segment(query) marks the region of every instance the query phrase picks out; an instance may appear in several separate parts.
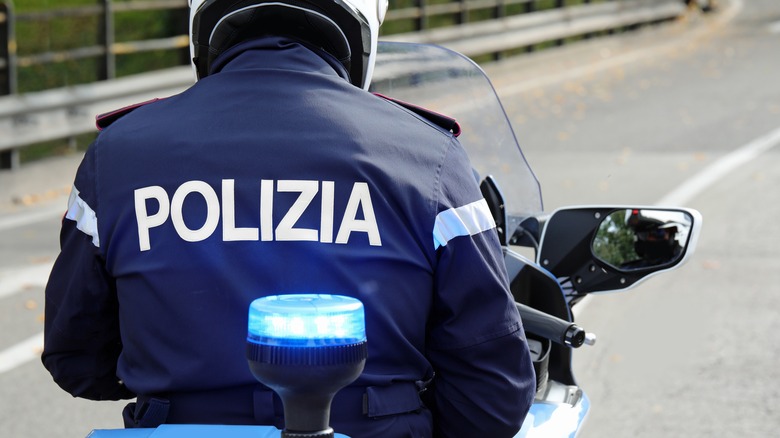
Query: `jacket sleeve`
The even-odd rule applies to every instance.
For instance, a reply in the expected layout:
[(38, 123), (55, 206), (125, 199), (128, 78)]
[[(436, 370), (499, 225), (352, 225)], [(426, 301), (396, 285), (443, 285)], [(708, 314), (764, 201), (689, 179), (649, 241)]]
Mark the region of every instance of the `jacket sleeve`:
[(106, 272), (100, 253), (94, 195), (93, 151), (91, 147), (79, 168), (62, 225), (60, 236), (61, 251), (54, 265), (46, 287), (44, 342), (42, 361), (58, 385), (73, 396), (94, 400), (117, 400), (135, 397), (116, 377), (117, 360), (122, 349), (119, 333), (118, 306), (114, 280)]
[(430, 326), (427, 355), (434, 368), (435, 378), (428, 400), (434, 413), (434, 435), (443, 437), (472, 436), (513, 437), (519, 430), (535, 395), (536, 381), (520, 317), (510, 293), (503, 255), (492, 218), (483, 200), (464, 154), (457, 143), (442, 168), (438, 212), (434, 233), (438, 259), (435, 277), (436, 285), (433, 309), (429, 321)]

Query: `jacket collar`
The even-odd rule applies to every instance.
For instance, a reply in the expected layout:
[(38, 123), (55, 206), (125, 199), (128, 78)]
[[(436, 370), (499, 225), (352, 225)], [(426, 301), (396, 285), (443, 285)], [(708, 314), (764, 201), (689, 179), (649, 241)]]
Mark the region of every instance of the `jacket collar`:
[(335, 57), (320, 49), (298, 41), (285, 37), (268, 36), (242, 42), (232, 47), (217, 57), (210, 68), (209, 75), (216, 74), (223, 71), (264, 68), (283, 69), (319, 72), (325, 74), (340, 76), (349, 82), (349, 76), (345, 68)]

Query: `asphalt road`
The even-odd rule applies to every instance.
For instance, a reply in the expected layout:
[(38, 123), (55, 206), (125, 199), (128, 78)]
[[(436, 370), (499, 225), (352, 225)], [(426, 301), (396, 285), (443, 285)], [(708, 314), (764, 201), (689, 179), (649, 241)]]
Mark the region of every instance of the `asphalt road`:
[(522, 78), (500, 75), (500, 90), (528, 159), (542, 184), (546, 210), (581, 204), (676, 204), (698, 209), (704, 217), (704, 229), (695, 257), (679, 270), (658, 276), (630, 291), (593, 297), (581, 311), (577, 322), (600, 337), (595, 347), (584, 347), (575, 353), (575, 374), (592, 401), (592, 410), (580, 437), (636, 437), (775, 436), (780, 426), (777, 385), (780, 374), (780, 345), (773, 336), (780, 330), (780, 251), (776, 220), (780, 214), (780, 2), (751, 0), (729, 3), (715, 16), (678, 23), (638, 35), (596, 42), (554, 56), (546, 54), (527, 64), (509, 66), (504, 70), (521, 72)]
[[(596, 296), (579, 312), (578, 323), (599, 336), (598, 344), (575, 353), (575, 375), (591, 399), (593, 407), (581, 437), (637, 437), (774, 436), (780, 425), (780, 396), (776, 390), (780, 374), (780, 344), (772, 337), (780, 331), (780, 232), (775, 224), (780, 212), (780, 2), (773, 0), (734, 0), (709, 17), (693, 15), (686, 20), (633, 34), (602, 39), (486, 68), (498, 87), (527, 157), (541, 182), (547, 211), (566, 205), (598, 204), (681, 205), (698, 209), (704, 215), (704, 230), (694, 258), (681, 269), (655, 278), (625, 293)], [(16, 173), (0, 172), (0, 429), (3, 436), (84, 436), (93, 428), (121, 427), (120, 404), (74, 400), (56, 387), (37, 359), (42, 328), (43, 282), (57, 249), (58, 224), (78, 156), (31, 165)]]

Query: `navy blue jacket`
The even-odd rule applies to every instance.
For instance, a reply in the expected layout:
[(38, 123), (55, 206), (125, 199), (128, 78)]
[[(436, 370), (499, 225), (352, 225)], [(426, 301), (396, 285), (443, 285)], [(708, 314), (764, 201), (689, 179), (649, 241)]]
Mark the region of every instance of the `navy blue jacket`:
[[(213, 73), (181, 94), (135, 109), (103, 130), (88, 150), (78, 170), (61, 234), (61, 251), (47, 285), (44, 364), (59, 385), (75, 396), (98, 400), (158, 397), (169, 401), (168, 423), (250, 423), (282, 425), (280, 400), (251, 376), (244, 356), (248, 305), (254, 298), (279, 293), (333, 293), (357, 297), (365, 304), (369, 350), (365, 371), (354, 384), (336, 395), (330, 423), (339, 432), (354, 436), (512, 436), (519, 428), (535, 393), (535, 381), (521, 323), (510, 294), (495, 226), (473, 176), (466, 153), (452, 133), (391, 102), (350, 85), (331, 59), (288, 40), (269, 38), (244, 43), (221, 56)], [(421, 398), (418, 393), (435, 374)]]

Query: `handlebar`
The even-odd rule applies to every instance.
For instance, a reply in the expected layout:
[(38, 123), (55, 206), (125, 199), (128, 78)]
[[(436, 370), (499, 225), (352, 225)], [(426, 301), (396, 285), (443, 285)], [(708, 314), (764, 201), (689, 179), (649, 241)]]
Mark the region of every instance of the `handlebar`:
[(595, 342), (595, 336), (586, 332), (575, 323), (561, 319), (520, 303), (515, 303), (518, 310), (521, 316), (525, 330), (537, 335), (551, 340), (559, 344), (573, 348), (578, 348), (584, 344), (593, 345)]

